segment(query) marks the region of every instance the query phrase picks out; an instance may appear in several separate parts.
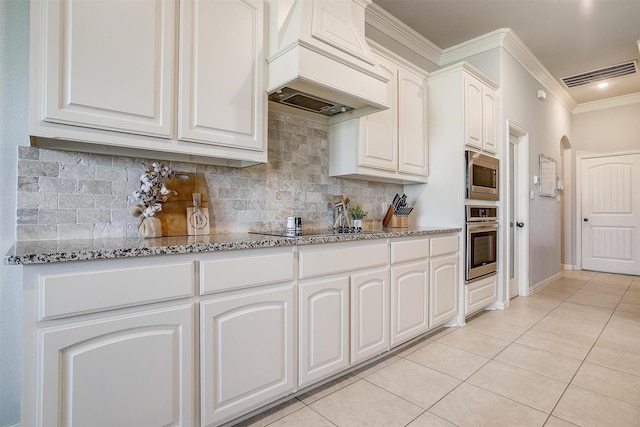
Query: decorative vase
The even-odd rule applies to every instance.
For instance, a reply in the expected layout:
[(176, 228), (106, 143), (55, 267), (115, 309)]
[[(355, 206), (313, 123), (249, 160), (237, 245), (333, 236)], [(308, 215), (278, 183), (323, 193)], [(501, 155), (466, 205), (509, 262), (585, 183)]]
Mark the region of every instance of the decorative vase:
[(149, 217), (144, 217), (140, 222), (138, 226), (138, 233), (139, 237), (144, 238), (153, 238), (162, 237), (162, 230), (161, 223), (160, 219), (154, 216)]
[(362, 229), (362, 219), (354, 219), (353, 222), (353, 227), (357, 229)]

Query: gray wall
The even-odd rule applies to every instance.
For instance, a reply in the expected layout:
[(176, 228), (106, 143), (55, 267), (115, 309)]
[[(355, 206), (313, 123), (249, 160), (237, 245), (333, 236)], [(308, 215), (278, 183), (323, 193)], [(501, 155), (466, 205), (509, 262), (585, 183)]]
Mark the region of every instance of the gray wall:
[[(28, 71), (29, 4), (27, 0), (2, 0), (0, 4), (0, 181), (0, 252), (3, 256), (11, 246), (15, 238), (16, 209), (17, 149), (18, 144), (28, 144), (27, 129), (28, 87), (27, 77)], [(21, 285), (21, 268), (6, 266), (0, 263), (0, 426), (11, 426), (20, 422), (20, 369)]]
[(587, 151), (597, 153), (609, 153), (640, 150), (640, 101), (634, 103), (615, 107), (573, 114), (572, 129), (573, 133), (572, 144), (576, 151)]
[(539, 188), (533, 185), (533, 175), (539, 175), (539, 155), (543, 154), (556, 160), (559, 172), (561, 175), (561, 141), (565, 136), (571, 142), (571, 114), (548, 90), (546, 101), (537, 100), (537, 90), (544, 89), (509, 53), (503, 53), (501, 69), (502, 75), (501, 88), (503, 105), (502, 120), (502, 127), (505, 128), (507, 119), (529, 132), (529, 176), (530, 190), (534, 190), (534, 199), (529, 202), (529, 222), (528, 229), (530, 241), (530, 252), (529, 256), (530, 268), (530, 285), (534, 286), (561, 272), (561, 201), (539, 195)]

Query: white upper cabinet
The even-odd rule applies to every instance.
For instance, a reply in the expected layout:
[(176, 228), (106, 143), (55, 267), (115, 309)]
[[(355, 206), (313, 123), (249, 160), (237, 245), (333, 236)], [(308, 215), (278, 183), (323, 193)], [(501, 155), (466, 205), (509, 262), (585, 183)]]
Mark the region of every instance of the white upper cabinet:
[(180, 36), (180, 67), (179, 128), (178, 139), (183, 140), (263, 151), (263, 117), (266, 112), (264, 92), (263, 19), (263, 0), (220, 0), (214, 1), (182, 1)]
[[(395, 173), (398, 167), (398, 98), (398, 88), (396, 84), (398, 77), (398, 69), (396, 65), (383, 58), (379, 58), (379, 68), (389, 79), (387, 86), (389, 102), (389, 109), (381, 111), (375, 114), (365, 116), (354, 120), (354, 124), (359, 121), (360, 137), (357, 142), (358, 165)], [(337, 129), (341, 126), (337, 125)]]
[(41, 119), (50, 122), (163, 137), (171, 137), (171, 121), (174, 73), (174, 45), (176, 30), (176, 4), (170, 1), (144, 1), (136, 2), (114, 1), (73, 1), (32, 1), (32, 8), (39, 11), (39, 21), (33, 20), (32, 27), (41, 27), (39, 39), (34, 40), (41, 49), (42, 86), (32, 88), (42, 91)]
[(405, 69), (400, 68), (398, 74), (398, 116), (399, 120), (398, 125), (399, 160), (398, 167), (399, 174), (411, 174), (425, 179), (428, 174), (428, 111), (427, 84), (424, 76)]
[(496, 90), (474, 76), (466, 73), (464, 77), (465, 99), (465, 145), (495, 154), (497, 149), (496, 142), (495, 120), (497, 99)]
[(55, 1), (34, 0), (31, 4), (30, 133), (36, 146), (83, 151), (240, 166), (266, 161), (266, 109), (264, 41), (264, 6), (261, 0), (176, 1), (162, 0), (155, 1), (81, 0)]
[(396, 183), (418, 183), (427, 181), (428, 171), (428, 118), (427, 73), (376, 45), (370, 43), (374, 48), (373, 52), (382, 74), (389, 78), (387, 88), (390, 108), (385, 110), (357, 118), (340, 121), (330, 124), (329, 131), (330, 154), (329, 175)]

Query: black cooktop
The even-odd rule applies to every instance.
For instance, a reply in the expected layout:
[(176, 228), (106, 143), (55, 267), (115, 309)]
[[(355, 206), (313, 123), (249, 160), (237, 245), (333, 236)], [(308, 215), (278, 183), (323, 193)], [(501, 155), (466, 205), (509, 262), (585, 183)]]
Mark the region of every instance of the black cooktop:
[(336, 229), (312, 229), (299, 231), (277, 230), (251, 231), (248, 233), (275, 236), (284, 237), (301, 237), (324, 236), (350, 234), (367, 233), (360, 228), (348, 227), (343, 227)]

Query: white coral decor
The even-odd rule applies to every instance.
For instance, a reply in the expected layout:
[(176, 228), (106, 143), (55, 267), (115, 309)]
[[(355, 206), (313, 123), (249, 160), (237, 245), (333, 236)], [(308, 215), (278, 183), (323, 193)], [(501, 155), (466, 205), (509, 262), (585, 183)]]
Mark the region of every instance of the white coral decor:
[(134, 198), (138, 204), (130, 208), (130, 211), (133, 216), (141, 219), (155, 216), (156, 213), (162, 210), (162, 204), (166, 202), (169, 195), (178, 195), (175, 191), (168, 189), (163, 182), (160, 181), (161, 178), (170, 179), (174, 177), (174, 172), (167, 166), (161, 163), (155, 162), (148, 166), (144, 174), (140, 176), (140, 189), (133, 193)]

